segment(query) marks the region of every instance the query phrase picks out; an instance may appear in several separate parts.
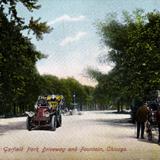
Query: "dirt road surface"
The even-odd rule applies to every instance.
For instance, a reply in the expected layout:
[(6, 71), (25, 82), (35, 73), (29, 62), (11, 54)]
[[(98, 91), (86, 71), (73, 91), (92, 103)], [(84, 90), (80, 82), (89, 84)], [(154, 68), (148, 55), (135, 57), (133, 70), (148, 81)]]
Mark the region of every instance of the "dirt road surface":
[(136, 129), (134, 125), (128, 122), (130, 115), (126, 114), (117, 114), (110, 111), (93, 111), (91, 112), (85, 112), (81, 115), (63, 116), (63, 125), (54, 132), (46, 129), (27, 131), (25, 124), (26, 117), (4, 119), (0, 119), (0, 160), (160, 160), (160, 147), (157, 143), (157, 138), (156, 134), (152, 143), (148, 142), (147, 139), (141, 140), (142, 139), (136, 140)]

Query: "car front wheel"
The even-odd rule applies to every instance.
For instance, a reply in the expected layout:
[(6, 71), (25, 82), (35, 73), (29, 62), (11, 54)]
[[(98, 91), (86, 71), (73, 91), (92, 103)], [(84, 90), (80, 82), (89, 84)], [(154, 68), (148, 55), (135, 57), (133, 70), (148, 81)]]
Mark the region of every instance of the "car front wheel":
[(32, 128), (31, 123), (31, 119), (28, 115), (26, 122), (26, 126), (28, 131), (31, 131)]
[(56, 116), (54, 115), (53, 114), (51, 121), (51, 130), (54, 131), (56, 130), (57, 124)]

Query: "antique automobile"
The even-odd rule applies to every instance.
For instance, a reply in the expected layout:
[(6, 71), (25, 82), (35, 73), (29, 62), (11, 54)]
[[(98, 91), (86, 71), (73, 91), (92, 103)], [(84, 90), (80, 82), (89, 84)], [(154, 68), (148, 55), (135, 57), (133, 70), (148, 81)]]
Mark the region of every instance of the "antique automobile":
[(54, 131), (59, 127), (62, 125), (61, 107), (63, 104), (63, 96), (59, 95), (49, 95), (47, 96), (39, 96), (35, 106), (35, 112), (26, 112), (27, 116), (26, 125), (28, 130), (30, 131), (33, 129), (42, 127), (46, 127)]

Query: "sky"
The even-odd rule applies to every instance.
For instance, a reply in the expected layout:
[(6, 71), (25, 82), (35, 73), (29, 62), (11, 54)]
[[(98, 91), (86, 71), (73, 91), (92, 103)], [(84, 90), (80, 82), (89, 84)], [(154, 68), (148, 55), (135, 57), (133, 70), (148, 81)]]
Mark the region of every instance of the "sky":
[(116, 12), (120, 20), (122, 17), (122, 11), (125, 10), (131, 12), (138, 8), (142, 9), (146, 12), (153, 11), (154, 9), (158, 10), (160, 7), (160, 0), (39, 0), (38, 4), (42, 5), (40, 9), (30, 13), (22, 7), (19, 8), (20, 15), (25, 17), (27, 22), (32, 15), (35, 19), (41, 17), (41, 21), (45, 21), (54, 29), (51, 33), (44, 35), (43, 40), (37, 41), (35, 37), (31, 36), (33, 44), (35, 45), (38, 50), (47, 55), (48, 55), (48, 59), (43, 59), (37, 62), (36, 66), (40, 74), (50, 74), (55, 75), (60, 78), (74, 77), (76, 79), (81, 83), (86, 85), (90, 85), (94, 86), (96, 82), (89, 79), (86, 74), (86, 70), (88, 67), (99, 70), (105, 73), (112, 69), (112, 65), (108, 63), (104, 64), (99, 63), (98, 58), (103, 55), (108, 53), (109, 48), (103, 45), (100, 35), (98, 34), (97, 23), (105, 20), (108, 13)]

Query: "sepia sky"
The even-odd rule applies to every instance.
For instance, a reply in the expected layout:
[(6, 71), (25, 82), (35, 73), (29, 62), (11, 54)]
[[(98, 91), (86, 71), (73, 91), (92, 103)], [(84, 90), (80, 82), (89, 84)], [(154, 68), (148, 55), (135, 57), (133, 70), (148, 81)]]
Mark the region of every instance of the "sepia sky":
[(37, 49), (48, 55), (47, 59), (40, 60), (37, 64), (37, 68), (40, 74), (50, 74), (55, 75), (61, 78), (64, 77), (74, 77), (83, 84), (94, 85), (95, 83), (86, 78), (85, 73), (86, 68), (90, 67), (98, 69), (104, 72), (108, 72), (112, 68), (110, 64), (103, 65), (98, 62), (98, 57), (103, 54), (108, 52), (108, 48), (104, 47), (100, 40), (100, 37), (97, 32), (96, 23), (99, 21), (103, 21), (108, 13), (115, 12), (117, 13), (119, 18), (121, 19), (123, 10), (129, 11), (130, 13), (134, 10), (138, 8), (144, 9), (145, 12), (152, 11), (160, 8), (160, 0), (39, 0), (39, 4), (43, 6), (38, 10), (34, 11), (33, 13), (29, 13), (28, 11), (21, 7), (19, 9), (21, 16), (25, 16), (27, 21), (31, 15), (36, 18), (42, 17), (42, 21), (47, 21), (48, 25), (52, 26), (54, 29), (51, 33), (44, 36), (43, 40), (38, 41), (32, 36), (32, 41), (35, 45)]

